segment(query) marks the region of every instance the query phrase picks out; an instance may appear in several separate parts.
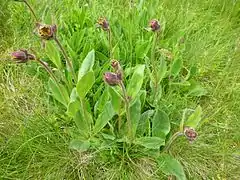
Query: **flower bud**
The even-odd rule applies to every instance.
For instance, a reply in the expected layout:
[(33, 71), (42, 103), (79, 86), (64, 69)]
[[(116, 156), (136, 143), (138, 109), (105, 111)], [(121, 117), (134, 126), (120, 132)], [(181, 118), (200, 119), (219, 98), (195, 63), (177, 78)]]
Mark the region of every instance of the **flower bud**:
[(111, 86), (115, 86), (119, 84), (121, 80), (119, 76), (120, 75), (118, 75), (115, 73), (110, 72), (106, 72), (104, 75), (104, 80), (107, 84)]
[(149, 24), (150, 27), (153, 32), (161, 30), (160, 29), (160, 25), (158, 21), (154, 19), (155, 20), (151, 20)]
[(112, 68), (117, 72), (121, 69), (120, 66), (119, 62), (116, 60), (112, 60), (111, 63)]
[(189, 142), (193, 142), (197, 137), (197, 133), (193, 128), (189, 127), (185, 127), (184, 130), (184, 134), (189, 141)]
[(16, 61), (18, 63), (24, 63), (28, 61), (29, 60), (34, 60), (35, 58), (35, 56), (31, 54), (28, 53), (27, 50), (18, 50), (20, 51), (16, 51), (11, 53), (12, 59)]
[(109, 24), (107, 20), (105, 20), (107, 19), (102, 17), (100, 18), (99, 18), (97, 23), (104, 31), (108, 31), (109, 29)]
[(37, 23), (37, 28), (38, 34), (42, 39), (49, 40), (51, 39), (56, 35), (57, 27), (56, 25), (49, 25)]

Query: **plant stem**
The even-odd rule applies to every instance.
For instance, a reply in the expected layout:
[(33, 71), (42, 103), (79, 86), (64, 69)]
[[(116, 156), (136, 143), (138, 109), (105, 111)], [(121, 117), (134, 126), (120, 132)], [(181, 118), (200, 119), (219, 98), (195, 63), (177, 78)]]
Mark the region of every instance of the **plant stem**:
[(37, 23), (38, 21), (37, 17), (33, 9), (29, 3), (28, 4), (27, 0), (22, 1), (26, 4), (33, 15), (36, 21)]
[(60, 42), (56, 36), (55, 35), (54, 39), (56, 43), (59, 47), (62, 52), (63, 55), (65, 59), (68, 66), (69, 66), (71, 73), (72, 71), (74, 81), (76, 84), (77, 80), (77, 77), (74, 70), (71, 60), (69, 59), (67, 54), (65, 50)]
[(128, 98), (127, 94), (126, 89), (122, 81), (120, 81), (120, 86), (122, 90), (125, 102), (126, 113), (127, 119), (128, 131), (128, 135), (130, 139), (131, 142), (132, 139), (132, 134), (131, 129), (132, 131), (132, 125), (130, 117), (130, 107)]
[(175, 140), (176, 138), (184, 134), (181, 132), (176, 132), (170, 139), (167, 143), (163, 150), (164, 151), (168, 151), (172, 144)]
[(56, 77), (52, 71), (46, 64), (46, 63), (39, 59), (36, 59), (44, 68), (49, 74), (56, 83), (57, 85), (58, 83), (57, 78)]
[(158, 32), (155, 32), (154, 35), (153, 39), (153, 43), (151, 51), (151, 63), (153, 71), (153, 75), (154, 79), (155, 82), (153, 82), (154, 86), (154, 99), (155, 101), (156, 97), (158, 89), (158, 75), (157, 68), (158, 70), (158, 65), (155, 58), (156, 45), (158, 37)]
[(110, 61), (113, 57), (113, 56), (112, 52), (113, 54), (112, 50), (113, 52), (112, 47), (112, 39), (111, 34), (112, 36), (111, 30), (110, 28), (107, 32), (108, 34), (109, 48), (109, 53)]

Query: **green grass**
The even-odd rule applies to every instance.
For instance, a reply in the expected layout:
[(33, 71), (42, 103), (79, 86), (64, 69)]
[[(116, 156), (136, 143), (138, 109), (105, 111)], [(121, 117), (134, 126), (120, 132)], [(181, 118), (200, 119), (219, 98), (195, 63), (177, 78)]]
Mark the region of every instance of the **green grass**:
[[(176, 129), (184, 108), (195, 108), (199, 103), (202, 107), (204, 114), (204, 124), (197, 130), (199, 136), (196, 142), (190, 144), (181, 138), (173, 145), (171, 152), (184, 166), (188, 179), (240, 179), (240, 123), (239, 119), (240, 93), (240, 59), (240, 2), (224, 0), (199, 1), (191, 0), (166, 0), (162, 1), (154, 0), (144, 4), (140, 11), (129, 9), (128, 1), (110, 1), (94, 0), (86, 7), (87, 1), (78, 2), (77, 0), (55, 1), (31, 1), (38, 14), (46, 21), (50, 22), (53, 13), (65, 46), (70, 42), (66, 41), (74, 37), (85, 25), (88, 29), (85, 39), (80, 43), (70, 44), (74, 53), (69, 52), (71, 58), (77, 58), (81, 62), (91, 48), (103, 53), (102, 57), (108, 56), (107, 44), (105, 34), (96, 30), (94, 24), (99, 16), (107, 16), (114, 31), (114, 44), (118, 44), (114, 52), (115, 57), (119, 59), (124, 68), (132, 67), (136, 64), (144, 63), (144, 59), (136, 58), (133, 52), (135, 44), (142, 39), (148, 40), (151, 35), (142, 29), (147, 26), (149, 19), (158, 18), (163, 26), (161, 39), (156, 46), (167, 49), (173, 53), (174, 58), (182, 58), (184, 67), (188, 69), (195, 65), (198, 70), (194, 78), (208, 91), (207, 95), (202, 97), (185, 96), (183, 87), (171, 86), (168, 91), (164, 92), (160, 103), (162, 108), (166, 110), (172, 120), (172, 127)], [(149, 158), (124, 161), (120, 151), (117, 158), (113, 153), (110, 157), (108, 149), (97, 152), (79, 153), (68, 149), (70, 138), (68, 129), (75, 125), (65, 118), (63, 110), (54, 106), (54, 102), (48, 94), (47, 81), (47, 74), (35, 64), (26, 64), (17, 65), (9, 62), (8, 52), (23, 47), (40, 46), (32, 32), (32, 19), (26, 7), (20, 3), (10, 2), (0, 2), (1, 7), (0, 14), (5, 15), (0, 20), (0, 42), (1, 46), (0, 79), (0, 179), (168, 179), (160, 173), (155, 163)], [(84, 26), (80, 18), (83, 13), (87, 14), (87, 19)], [(180, 46), (176, 45), (183, 36), (185, 42)], [(105, 64), (105, 59), (98, 58), (99, 64)]]

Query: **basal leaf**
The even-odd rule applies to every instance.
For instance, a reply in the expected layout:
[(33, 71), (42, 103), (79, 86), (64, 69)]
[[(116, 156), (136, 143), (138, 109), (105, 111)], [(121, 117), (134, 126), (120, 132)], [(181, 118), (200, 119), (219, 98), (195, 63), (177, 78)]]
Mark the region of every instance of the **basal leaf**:
[(92, 87), (95, 82), (95, 76), (93, 71), (91, 71), (87, 72), (85, 75), (84, 74), (78, 82), (76, 88), (77, 88), (77, 92), (80, 98), (84, 98), (88, 92)]
[(67, 112), (67, 113), (70, 117), (74, 117), (78, 110), (79, 111), (81, 107), (81, 106), (80, 102), (78, 98), (78, 94), (77, 93), (76, 88), (73, 88), (73, 89), (70, 96), (70, 101), (68, 105)]
[(194, 81), (190, 81), (191, 84), (189, 88), (188, 86), (189, 93), (188, 91), (188, 95), (193, 96), (197, 96), (197, 97), (206, 95), (207, 94), (207, 90), (203, 88), (200, 84)]
[(135, 144), (143, 146), (149, 149), (159, 149), (160, 147), (161, 146), (165, 144), (165, 139), (163, 139), (159, 137), (140, 137), (142, 138), (137, 138), (134, 142)]
[(140, 90), (142, 86), (144, 77), (144, 73), (145, 65), (137, 65), (137, 67), (136, 67), (134, 72), (131, 78), (127, 87), (127, 92), (129, 96), (133, 99), (135, 99), (136, 96)]
[(136, 137), (135, 136), (137, 129), (138, 124), (141, 116), (141, 102), (139, 96), (136, 101), (130, 106), (130, 112), (131, 126), (132, 124), (131, 130), (132, 132), (131, 133), (132, 137)]
[(160, 155), (157, 159), (157, 162), (160, 169), (167, 175), (172, 175), (176, 176), (177, 180), (186, 180), (186, 177), (182, 166), (176, 159), (171, 156), (166, 154), (164, 154)]
[(53, 43), (54, 42), (48, 41), (47, 45), (46, 43), (46, 48), (45, 50), (47, 55), (51, 61), (55, 64), (58, 69), (61, 69), (62, 68), (62, 64), (59, 50), (58, 49)]
[(165, 138), (166, 136), (170, 131), (170, 124), (168, 116), (165, 112), (161, 110), (157, 110), (152, 120), (152, 135), (155, 136)]
[(108, 90), (111, 97), (111, 102), (114, 109), (116, 113), (119, 113), (120, 111), (121, 105), (123, 100), (121, 96), (114, 88), (115, 87), (109, 87), (109, 88)]
[(93, 50), (89, 52), (83, 61), (79, 70), (78, 77), (78, 81), (80, 81), (83, 76), (89, 71), (91, 71), (94, 64), (95, 58), (95, 51)]
[(189, 117), (184, 124), (186, 126), (193, 127), (191, 128), (196, 128), (201, 120), (202, 113), (202, 109), (201, 106), (198, 106), (195, 110)]
[(163, 57), (162, 59), (161, 57), (160, 62), (160, 63), (158, 71), (158, 85), (160, 83), (165, 76), (167, 72), (167, 67), (166, 62)]
[(108, 101), (105, 105), (105, 106), (102, 113), (101, 113), (97, 119), (95, 124), (94, 127), (93, 131), (95, 134), (99, 132), (112, 118), (115, 114), (114, 110), (110, 101)]
[(137, 134), (141, 136), (145, 133), (147, 133), (147, 131), (149, 128), (149, 122), (150, 124), (149, 120), (152, 115), (153, 117), (154, 111), (155, 110), (149, 110), (145, 111), (145, 112), (141, 114), (140, 120), (138, 124), (137, 130)]
[(69, 96), (67, 90), (63, 85), (59, 84), (59, 87), (56, 83), (56, 82), (51, 79), (50, 78), (48, 83), (51, 91), (54, 98), (61, 103), (66, 107), (68, 106), (69, 100)]
[(84, 118), (84, 114), (83, 110), (79, 111), (78, 111), (75, 116), (74, 119), (75, 122), (78, 128), (80, 134), (84, 137), (88, 137), (89, 131), (90, 131), (89, 122), (88, 124), (87, 119)]
[(75, 139), (71, 141), (69, 147), (71, 149), (78, 150), (76, 151), (82, 152), (87, 151), (90, 147), (90, 142), (87, 140), (81, 140)]
[(182, 68), (183, 64), (182, 59), (180, 58), (176, 58), (173, 62), (173, 63), (171, 67), (171, 75), (175, 77), (178, 75)]

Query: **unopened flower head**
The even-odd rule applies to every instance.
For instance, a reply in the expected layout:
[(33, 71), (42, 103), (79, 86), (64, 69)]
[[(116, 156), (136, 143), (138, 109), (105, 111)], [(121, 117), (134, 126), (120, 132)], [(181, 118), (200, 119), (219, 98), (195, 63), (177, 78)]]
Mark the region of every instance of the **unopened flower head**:
[(24, 63), (28, 61), (29, 60), (34, 60), (35, 58), (36, 57), (32, 54), (29, 54), (27, 50), (21, 49), (23, 50), (15, 51), (11, 53), (12, 59), (18, 63)]
[(104, 80), (107, 84), (111, 86), (115, 86), (119, 84), (121, 80), (121, 76), (120, 78), (119, 75), (115, 73), (110, 72), (106, 72), (104, 75)]
[(187, 138), (189, 141), (189, 142), (193, 142), (197, 137), (197, 133), (193, 128), (189, 127), (185, 127), (184, 130), (184, 134)]
[(38, 34), (42, 39), (49, 40), (51, 39), (56, 35), (57, 27), (56, 25), (49, 25), (37, 23), (37, 28)]
[(106, 18), (100, 17), (98, 20), (97, 24), (105, 31), (108, 31), (109, 29), (109, 24)]
[(151, 29), (153, 32), (161, 30), (160, 29), (160, 24), (158, 20), (153, 19), (153, 20), (150, 21), (149, 25)]

